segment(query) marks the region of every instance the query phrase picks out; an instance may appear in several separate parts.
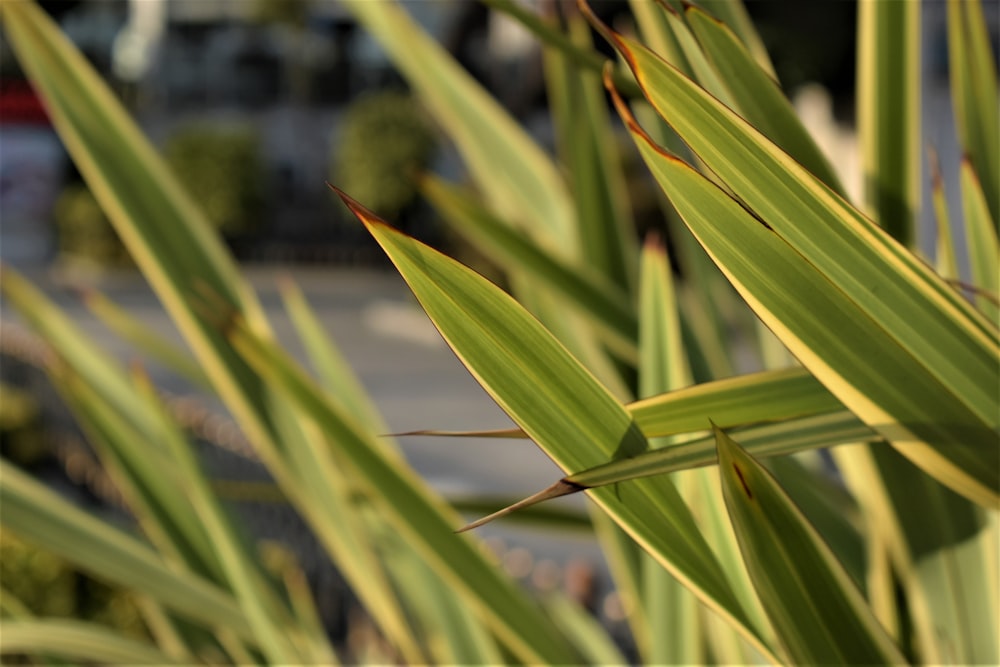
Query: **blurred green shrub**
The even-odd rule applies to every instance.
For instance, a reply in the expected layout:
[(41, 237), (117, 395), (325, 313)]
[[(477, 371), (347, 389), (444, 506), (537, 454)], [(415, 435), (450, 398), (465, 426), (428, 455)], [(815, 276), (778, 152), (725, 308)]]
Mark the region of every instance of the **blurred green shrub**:
[(279, 24), (297, 28), (304, 27), (309, 15), (310, 0), (254, 0), (251, 15), (255, 21), (264, 24)]
[(229, 239), (250, 233), (258, 229), (263, 220), (264, 205), (266, 204), (264, 170), (259, 137), (253, 129), (225, 127), (215, 124), (197, 123), (182, 128), (169, 138), (163, 148), (163, 155), (181, 182), (185, 185), (193, 199), (200, 204), (210, 223)]
[(119, 589), (110, 587), (73, 569), (63, 560), (20, 539), (9, 531), (0, 529), (0, 576), (5, 592), (17, 602), (7, 600), (5, 606), (20, 603), (19, 611), (38, 616), (50, 616), (88, 620), (106, 625), (134, 638), (147, 638), (148, 634), (132, 595)]
[(87, 264), (97, 268), (123, 265), (127, 265), (131, 261), (115, 231), (87, 186), (81, 183), (75, 183), (65, 187), (57, 200), (54, 212), (60, 260), (80, 264)]
[(6, 458), (21, 465), (29, 465), (36, 462), (43, 457), (46, 451), (41, 431), (39, 403), (27, 392), (0, 381), (0, 453)]
[(436, 141), (433, 129), (422, 108), (409, 93), (391, 89), (378, 91), (361, 96), (350, 105), (343, 120), (332, 158), (331, 181), (352, 194), (383, 216), (394, 218), (416, 199), (417, 190), (413, 178), (414, 173), (426, 168), (434, 153)]

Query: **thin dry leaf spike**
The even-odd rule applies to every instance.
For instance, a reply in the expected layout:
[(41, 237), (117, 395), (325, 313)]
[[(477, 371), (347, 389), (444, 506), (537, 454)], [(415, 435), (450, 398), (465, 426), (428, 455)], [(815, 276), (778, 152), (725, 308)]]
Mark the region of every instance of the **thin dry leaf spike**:
[(460, 533), (465, 532), (479, 527), (510, 514), (519, 509), (526, 508), (544, 501), (576, 493), (585, 490), (587, 487), (563, 479), (537, 493), (487, 516), (468, 524), (455, 532)]

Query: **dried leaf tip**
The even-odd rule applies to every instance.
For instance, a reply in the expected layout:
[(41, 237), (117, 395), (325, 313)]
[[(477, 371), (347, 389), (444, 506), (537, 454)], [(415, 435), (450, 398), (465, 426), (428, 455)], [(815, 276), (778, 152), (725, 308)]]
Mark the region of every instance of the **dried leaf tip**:
[(563, 479), (539, 492), (489, 515), (466, 525), (455, 532), (460, 533), (475, 529), (512, 513), (517, 510), (532, 506), (541, 502), (567, 495), (574, 494), (587, 488), (583, 486)]
[(361, 222), (367, 225), (372, 224), (378, 224), (389, 225), (386, 221), (381, 218), (375, 213), (363, 205), (338, 187), (333, 185), (327, 181), (326, 184), (342, 201)]

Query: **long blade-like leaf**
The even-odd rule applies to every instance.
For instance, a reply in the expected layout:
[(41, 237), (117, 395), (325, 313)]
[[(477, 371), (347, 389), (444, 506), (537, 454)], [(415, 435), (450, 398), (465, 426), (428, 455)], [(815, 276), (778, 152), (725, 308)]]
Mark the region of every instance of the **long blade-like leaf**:
[[(498, 403), (565, 471), (580, 470), (611, 459), (636, 455), (646, 448), (646, 440), (628, 413), (538, 323), (504, 292), (460, 264), (393, 230), (359, 204), (341, 195), (388, 253), (430, 317), (463, 362)], [(598, 489), (591, 496), (655, 557), (694, 590), (705, 603), (741, 627), (747, 639), (766, 650), (737, 602), (724, 575), (673, 486), (643, 479), (618, 490)]]
[[(655, 438), (706, 430), (706, 416), (710, 416), (719, 426), (725, 428), (808, 417), (842, 411), (844, 406), (804, 368), (798, 367), (774, 371), (765, 371), (694, 385), (630, 403), (625, 406), (647, 438)], [(424, 430), (398, 434), (472, 437), (527, 438), (523, 430), (515, 428), (489, 431), (458, 431)]]
[[(974, 285), (986, 293), (975, 300), (981, 310), (997, 321), (998, 305), (995, 300), (1000, 293), (1000, 244), (998, 244), (997, 227), (991, 219), (983, 185), (979, 180), (971, 165), (967, 160), (963, 160), (960, 169), (960, 186), (962, 206), (970, 264)], [(992, 295), (992, 300), (986, 295)]]
[(969, 158), (983, 187), (994, 225), (1000, 225), (1000, 107), (997, 103), (998, 95), (997, 66), (990, 44), (987, 24), (980, 0), (949, 0), (947, 8), (949, 70), (956, 125), (962, 149)]
[(106, 296), (96, 291), (87, 291), (83, 297), (86, 307), (109, 328), (124, 340), (160, 363), (166, 368), (177, 373), (198, 387), (211, 391), (211, 384), (202, 370), (186, 350), (181, 349), (163, 336), (116, 304)]
[(997, 504), (1000, 487), (1000, 448), (996, 447), (998, 414), (995, 388), (1000, 382), (996, 330), (936, 275), (730, 112), (639, 45), (611, 35), (631, 62), (650, 99), (746, 204), (754, 208), (756, 216), (650, 141), (620, 103), (620, 107), (651, 170), (696, 235), (758, 315), (829, 389), (873, 428), (880, 429), (906, 456), (956, 490), (989, 505)]
[(238, 350), (271, 382), (287, 393), (338, 461), (351, 467), (358, 485), (358, 492), (374, 505), (389, 524), (423, 554), (442, 578), (453, 586), (509, 647), (527, 660), (538, 661), (573, 662), (575, 657), (555, 628), (506, 580), (488, 564), (472, 543), (455, 536), (453, 529), (458, 517), (437, 498), (398, 460), (380, 455), (381, 447), (371, 442), (373, 438), (355, 425), (355, 420), (334, 403), (272, 342), (256, 336), (242, 322), (234, 321), (229, 329), (229, 336)]
[(864, 183), (864, 210), (901, 244), (908, 246), (915, 242), (915, 229), (921, 202), (920, 84), (921, 64), (920, 4), (911, 2), (885, 2), (878, 0), (863, 0), (859, 5), (858, 76), (858, 128)]
[(842, 194), (843, 189), (833, 169), (796, 115), (794, 109), (769, 73), (762, 69), (734, 32), (702, 10), (692, 6), (686, 12), (688, 22), (695, 34), (735, 109), (751, 124), (783, 149), (832, 189)]
[(0, 461), (0, 502), (3, 508), (0, 518), (2, 525), (21, 537), (59, 556), (98, 578), (148, 595), (172, 610), (208, 626), (225, 628), (242, 638), (253, 641), (253, 634), (245, 616), (233, 598), (227, 592), (165, 560), (145, 544), (78, 509), (10, 464)]
[(431, 175), (422, 180), (422, 191), (451, 224), (478, 247), (483, 253), (508, 270), (521, 270), (528, 276), (565, 298), (567, 304), (586, 314), (610, 344), (624, 355), (634, 357), (637, 322), (634, 308), (628, 293), (586, 265), (576, 266), (567, 263), (564, 259), (545, 250), (524, 234), (499, 221), (470, 197), (453, 186)]
[(385, 0), (378, 2), (351, 2), (343, 4), (381, 44), (396, 66), (454, 141), (476, 183), (493, 210), (506, 221), (532, 229), (542, 237), (547, 245), (566, 252), (569, 257), (577, 257), (579, 244), (573, 225), (572, 204), (564, 184), (551, 160), (507, 112), (437, 43), (418, 26), (398, 2)]
[[(599, 72), (584, 72), (572, 67), (558, 51), (546, 50), (544, 60), (549, 101), (558, 143), (559, 154), (569, 174), (569, 179), (577, 210), (583, 263), (593, 268), (606, 279), (628, 293), (634, 293), (636, 278), (635, 260), (638, 252), (626, 181), (613, 129), (609, 122), (608, 110)], [(577, 14), (572, 12), (566, 17), (568, 33), (573, 40), (593, 49), (591, 33), (588, 24)]]
[(81, 661), (93, 664), (160, 664), (165, 665), (186, 664), (174, 659), (150, 644), (123, 636), (107, 627), (96, 623), (65, 619), (27, 620), (15, 620), (5, 619), (0, 624), (0, 654), (9, 655), (28, 654), (49, 656)]
[[(815, 449), (863, 441), (875, 441), (880, 438), (849, 411), (835, 413), (746, 428), (739, 431), (739, 436), (747, 449), (757, 457), (780, 456)], [(652, 450), (634, 457), (611, 462), (576, 473), (565, 478), (568, 482), (586, 488), (618, 483), (632, 479), (716, 464), (714, 442), (709, 435), (686, 442)]]
[(799, 664), (905, 664), (905, 659), (875, 618), (855, 584), (814, 529), (767, 471), (721, 430), (716, 429), (720, 475), (726, 503), (746, 562), (763, 604), (792, 662)]

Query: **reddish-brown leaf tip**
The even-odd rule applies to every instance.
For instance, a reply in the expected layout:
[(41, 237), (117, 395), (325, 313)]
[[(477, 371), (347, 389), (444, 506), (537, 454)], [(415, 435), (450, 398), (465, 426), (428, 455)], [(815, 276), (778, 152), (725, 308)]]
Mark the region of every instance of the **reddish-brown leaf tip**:
[(367, 226), (374, 226), (381, 225), (390, 226), (386, 221), (342, 190), (328, 182), (326, 184), (343, 202), (360, 221)]
[(562, 479), (543, 490), (518, 502), (460, 528), (455, 533), (462, 533), (479, 527), (496, 519), (506, 516), (519, 509), (525, 508), (547, 500), (584, 491), (587, 487), (570, 481), (566, 479)]
[(684, 164), (682, 160), (657, 144), (653, 139), (638, 123), (628, 106), (615, 87), (611, 74), (612, 70), (609, 63), (605, 67), (603, 74), (604, 84), (622, 121), (631, 132), (640, 138), (655, 151), (670, 160)]
[(644, 240), (644, 246), (649, 251), (659, 253), (661, 254), (665, 252), (665, 244), (662, 236), (659, 231), (654, 229), (647, 233)]
[[(667, 0), (655, 0), (658, 5), (665, 11), (676, 17), (680, 15), (679, 14), (674, 7), (667, 2)], [(683, 3), (683, 6), (687, 6), (687, 3)]]

